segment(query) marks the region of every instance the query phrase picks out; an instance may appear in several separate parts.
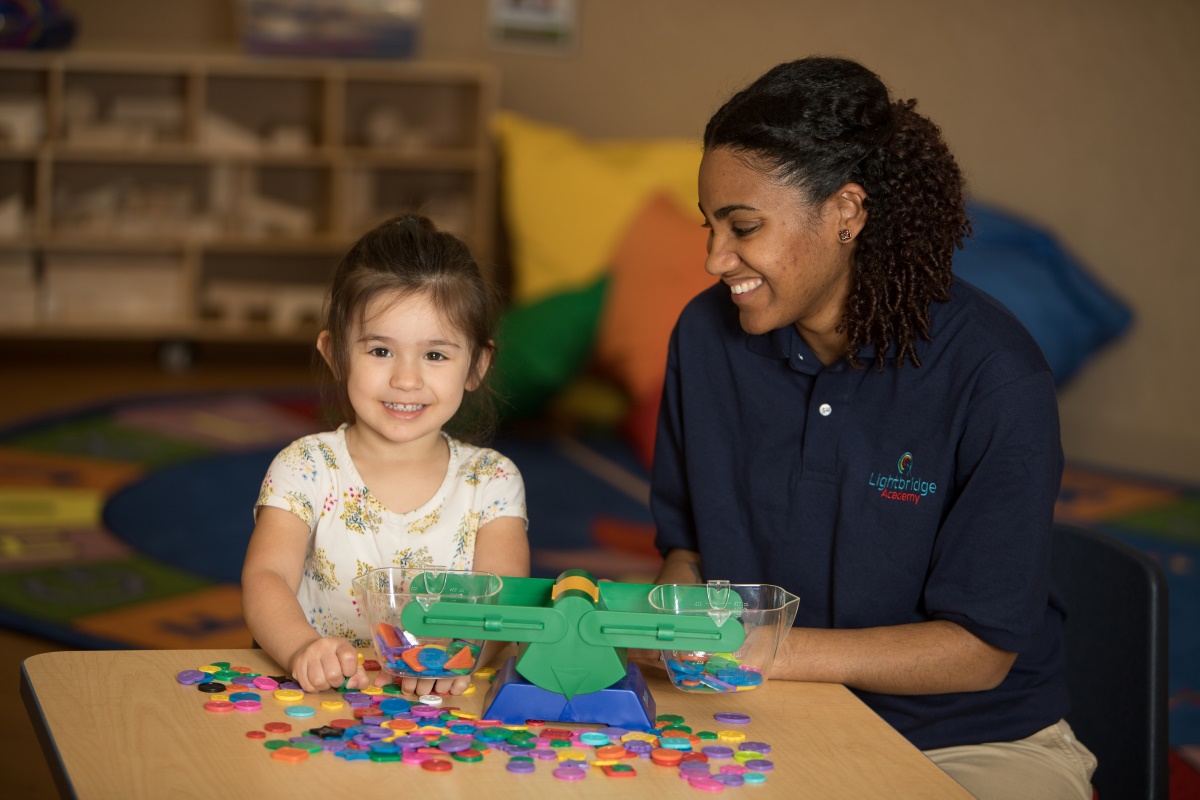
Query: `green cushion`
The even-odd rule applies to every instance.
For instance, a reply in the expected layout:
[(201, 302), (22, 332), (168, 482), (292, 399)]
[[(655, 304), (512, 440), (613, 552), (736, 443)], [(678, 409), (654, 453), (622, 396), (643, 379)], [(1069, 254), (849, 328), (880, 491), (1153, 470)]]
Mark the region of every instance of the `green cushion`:
[(585, 289), (559, 293), (535, 302), (511, 307), (502, 314), (497, 335), (497, 352), (493, 384), (500, 398), (499, 411), (503, 421), (529, 418), (538, 415), (549, 400), (575, 377), (590, 358), (608, 282), (606, 275)]

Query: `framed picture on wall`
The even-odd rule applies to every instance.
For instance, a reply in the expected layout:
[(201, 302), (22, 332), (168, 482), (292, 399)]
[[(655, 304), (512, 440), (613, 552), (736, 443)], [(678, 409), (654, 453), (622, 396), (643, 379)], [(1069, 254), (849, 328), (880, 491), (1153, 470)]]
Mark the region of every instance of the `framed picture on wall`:
[(578, 37), (578, 5), (576, 0), (490, 0), (488, 25), (492, 44), (496, 49), (557, 54), (567, 54), (575, 49)]

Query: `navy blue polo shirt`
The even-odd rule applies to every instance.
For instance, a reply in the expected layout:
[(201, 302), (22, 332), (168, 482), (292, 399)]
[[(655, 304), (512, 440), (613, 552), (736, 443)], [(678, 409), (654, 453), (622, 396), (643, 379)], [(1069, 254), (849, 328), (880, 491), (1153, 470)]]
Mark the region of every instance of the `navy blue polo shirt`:
[(727, 287), (719, 283), (697, 296), (682, 312), (671, 339), (653, 470), (652, 505), (660, 551), (682, 548), (700, 552), (705, 578), (780, 585), (800, 597), (797, 627), (862, 628), (943, 619), (953, 621), (995, 647), (1019, 654), (1005, 681), (992, 691), (899, 697), (858, 691), (857, 695), (920, 749), (1024, 738), (1064, 717), (1069, 706), (1061, 671), (1061, 610), (1049, 597), (1049, 559), (1053, 510), (1063, 467), (1054, 379), (1035, 341), (1005, 308), (975, 287), (956, 279), (949, 301), (931, 306), (931, 340), (917, 343), (921, 365), (875, 367), (873, 347), (861, 350), (864, 369), (853, 369), (844, 360), (825, 367), (792, 326), (755, 336), (742, 331)]

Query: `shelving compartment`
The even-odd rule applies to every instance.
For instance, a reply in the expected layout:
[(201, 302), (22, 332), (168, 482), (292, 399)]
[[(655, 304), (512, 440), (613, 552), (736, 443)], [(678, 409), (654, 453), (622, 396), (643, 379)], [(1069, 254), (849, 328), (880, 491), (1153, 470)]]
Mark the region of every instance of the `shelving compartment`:
[(277, 154), (281, 155), (309, 153), (326, 143), (322, 82), (318, 77), (225, 75), (217, 73), (209, 75), (206, 85), (206, 102), (200, 119), (198, 140), (204, 148), (216, 153)]
[(54, 169), (51, 226), (54, 233), (100, 239), (160, 241), (166, 239), (208, 239), (223, 234), (222, 223), (209, 204), (210, 179), (206, 165), (193, 163), (163, 163), (59, 160)]
[(44, 141), (47, 128), (47, 88), (48, 74), (44, 68), (30, 66), (25, 68), (0, 69), (0, 149), (25, 149), (34, 147)]
[(292, 338), (316, 338), (325, 292), (343, 252), (330, 247), (318, 252), (308, 250), (285, 253), (269, 253), (229, 250), (205, 253), (200, 271), (200, 317), (206, 324), (248, 333), (257, 331)]
[(300, 238), (324, 235), (331, 231), (330, 210), (331, 175), (328, 167), (310, 164), (234, 163), (215, 164), (210, 171), (210, 192), (211, 204), (222, 234), (235, 238)]
[(27, 236), (33, 232), (36, 203), (35, 197), (36, 187), (36, 163), (31, 159), (8, 159), (0, 158), (0, 242), (16, 240)]
[(418, 153), (440, 150), (464, 150), (480, 146), (481, 121), (479, 117), (480, 87), (479, 83), (453, 82), (425, 83), (362, 79), (348, 80), (345, 92), (345, 145), (351, 148), (363, 148), (377, 152)]
[(22, 248), (0, 248), (0, 327), (14, 327), (31, 326), (38, 321), (39, 291), (37, 272), (36, 254), (33, 250)]
[(130, 149), (183, 144), (187, 137), (187, 75), (184, 71), (152, 72), (89, 69), (66, 70), (63, 79), (63, 87), (59, 117), (60, 129), (52, 135), (72, 147), (83, 149)]
[(185, 258), (181, 251), (164, 249), (160, 251), (123, 252), (50, 250), (44, 253), (40, 320), (67, 325), (102, 325), (115, 328), (133, 328), (164, 325), (177, 326), (194, 318)]
[(344, 208), (346, 225), (357, 236), (379, 222), (392, 216), (404, 213), (418, 213), (428, 217), (441, 229), (451, 232), (477, 247), (473, 236), (475, 183), (473, 173), (466, 172), (432, 171), (379, 166), (357, 167), (348, 172)]

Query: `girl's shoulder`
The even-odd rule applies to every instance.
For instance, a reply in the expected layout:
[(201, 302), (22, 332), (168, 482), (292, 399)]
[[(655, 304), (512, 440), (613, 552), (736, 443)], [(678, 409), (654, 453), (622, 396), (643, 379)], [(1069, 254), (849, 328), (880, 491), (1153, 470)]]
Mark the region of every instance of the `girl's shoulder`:
[(350, 462), (345, 440), (345, 425), (336, 430), (310, 434), (295, 440), (282, 449), (276, 457), (275, 462), (284, 465), (293, 465), (302, 464), (312, 466), (322, 465), (329, 468), (335, 468)]
[(476, 483), (485, 478), (502, 480), (511, 479), (520, 479), (520, 474), (514, 462), (495, 449), (463, 442), (443, 433), (450, 450), (450, 472), (469, 483)]

